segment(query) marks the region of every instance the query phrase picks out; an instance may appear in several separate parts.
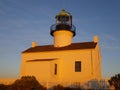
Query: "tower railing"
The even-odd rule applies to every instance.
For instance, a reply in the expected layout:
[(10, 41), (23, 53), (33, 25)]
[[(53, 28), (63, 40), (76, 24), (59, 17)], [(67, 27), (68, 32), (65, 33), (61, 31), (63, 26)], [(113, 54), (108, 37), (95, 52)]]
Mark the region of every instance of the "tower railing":
[(76, 32), (76, 27), (74, 25), (64, 24), (53, 24), (50, 28), (50, 33), (53, 37), (53, 32), (60, 30), (67, 30), (73, 32), (73, 36), (75, 36)]

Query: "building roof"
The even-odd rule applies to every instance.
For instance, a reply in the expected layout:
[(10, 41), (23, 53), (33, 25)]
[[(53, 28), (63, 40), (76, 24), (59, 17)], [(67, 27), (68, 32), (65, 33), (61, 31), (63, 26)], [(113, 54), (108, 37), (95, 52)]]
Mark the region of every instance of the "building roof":
[(52, 45), (46, 45), (40, 46), (32, 47), (22, 52), (23, 53), (37, 52), (41, 52), (52, 51), (57, 51), (70, 50), (84, 49), (92, 49), (96, 47), (97, 43), (93, 42), (83, 42), (81, 43), (73, 43), (70, 45), (63, 47), (55, 47)]

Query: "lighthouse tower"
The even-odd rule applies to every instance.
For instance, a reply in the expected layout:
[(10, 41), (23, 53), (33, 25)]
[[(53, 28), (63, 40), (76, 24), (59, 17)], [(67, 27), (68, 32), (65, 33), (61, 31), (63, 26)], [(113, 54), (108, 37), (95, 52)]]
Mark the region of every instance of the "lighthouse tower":
[(72, 42), (72, 37), (74, 37), (76, 33), (75, 31), (76, 29), (74, 25), (72, 25), (72, 15), (68, 12), (63, 9), (62, 10), (62, 11), (56, 15), (55, 20), (56, 18), (56, 23), (55, 24), (51, 26), (50, 34), (54, 37), (54, 47), (62, 47), (70, 45)]

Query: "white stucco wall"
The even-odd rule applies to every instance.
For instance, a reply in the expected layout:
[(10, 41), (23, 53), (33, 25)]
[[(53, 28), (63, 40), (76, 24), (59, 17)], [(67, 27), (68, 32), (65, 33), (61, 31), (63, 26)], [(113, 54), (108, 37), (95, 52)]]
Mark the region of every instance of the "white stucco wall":
[[(45, 82), (43, 81), (50, 82), (59, 82), (57, 83), (66, 82), (86, 82), (92, 79), (97, 78), (95, 79), (100, 79), (101, 77), (101, 62), (102, 61), (98, 60), (102, 58), (99, 55), (99, 47), (95, 48), (97, 49), (91, 49), (73, 50), (54, 51), (48, 52), (41, 52), (27, 53), (23, 53), (22, 56), (21, 74), (21, 76), (28, 75), (33, 75), (41, 82)], [(81, 65), (82, 67), (81, 72), (75, 72), (75, 61), (81, 61)], [(54, 64), (57, 64), (57, 75), (54, 74)], [(27, 62), (25, 61), (32, 60), (37, 60), (35, 59), (39, 59), (43, 60), (44, 61)], [(49, 60), (45, 61), (47, 59), (52, 59), (54, 60)]]

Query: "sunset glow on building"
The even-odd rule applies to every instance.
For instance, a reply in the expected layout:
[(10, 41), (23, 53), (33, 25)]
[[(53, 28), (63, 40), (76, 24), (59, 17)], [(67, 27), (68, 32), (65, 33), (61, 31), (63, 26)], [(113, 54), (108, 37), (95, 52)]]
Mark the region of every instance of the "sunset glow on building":
[(32, 46), (22, 52), (22, 61), (21, 66), (20, 77), (25, 76), (35, 76), (39, 81), (40, 82), (51, 83), (55, 83), (51, 85), (49, 83), (48, 87), (50, 87), (53, 85), (61, 84), (62, 85), (69, 85), (69, 83), (74, 85), (76, 83), (80, 83), (78, 84), (83, 85), (93, 80), (101, 80), (101, 54), (99, 44), (99, 40), (97, 35), (93, 36), (93, 41), (83, 42), (72, 43), (72, 39), (77, 33), (76, 34), (76, 29), (72, 22), (72, 16), (70, 13), (63, 9), (61, 12), (56, 15), (55, 20), (56, 18), (56, 22), (55, 24), (51, 26), (50, 31), (51, 37), (52, 35), (54, 39), (53, 42), (54, 42), (53, 45), (44, 45), (40, 46), (36, 43), (38, 42), (32, 42)]

